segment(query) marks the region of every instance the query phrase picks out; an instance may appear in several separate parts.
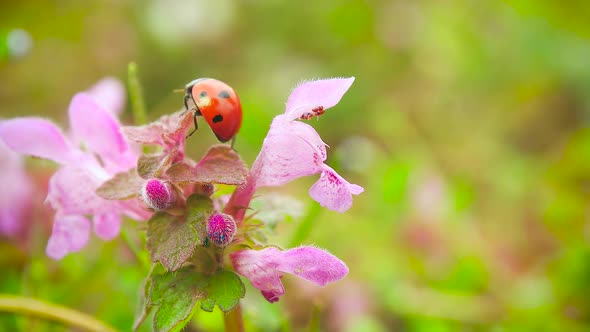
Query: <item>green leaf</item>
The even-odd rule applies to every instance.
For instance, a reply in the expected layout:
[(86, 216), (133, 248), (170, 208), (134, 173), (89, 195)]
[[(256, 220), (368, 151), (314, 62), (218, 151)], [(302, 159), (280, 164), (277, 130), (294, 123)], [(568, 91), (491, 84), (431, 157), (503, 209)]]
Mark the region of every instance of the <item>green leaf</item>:
[(97, 195), (105, 199), (112, 200), (122, 200), (129, 199), (138, 195), (140, 192), (145, 180), (140, 177), (135, 168), (128, 171), (116, 174), (113, 178), (103, 183), (96, 191)]
[(215, 253), (216, 247), (197, 246), (193, 255), (189, 261), (194, 265), (192, 265), (196, 270), (205, 274), (210, 275), (216, 271), (218, 267), (218, 263), (215, 258)]
[(162, 137), (169, 145), (172, 141), (177, 147), (180, 142), (184, 142), (186, 134), (187, 129), (193, 125), (194, 112), (180, 111), (168, 116), (164, 116), (160, 119), (164, 129), (165, 129), (162, 134)]
[(123, 134), (130, 140), (143, 145), (157, 145), (162, 146), (171, 152), (179, 147), (184, 140), (185, 132), (193, 124), (193, 112), (180, 111), (169, 115), (164, 115), (158, 120), (146, 125), (138, 126), (127, 126), (122, 128)]
[(148, 293), (149, 295), (149, 289), (151, 286), (151, 279), (146, 279), (139, 293), (138, 303), (134, 320), (133, 326), (133, 330), (136, 331), (145, 320), (149, 314), (152, 306), (147, 303)]
[(212, 203), (209, 198), (197, 195), (192, 195), (187, 200), (187, 209), (184, 217), (178, 217), (162, 211), (155, 213), (148, 222), (147, 239), (147, 248), (153, 262), (160, 261), (168, 271), (175, 271), (181, 268), (184, 263), (193, 255), (196, 246), (202, 244), (206, 236), (206, 219), (213, 210)]
[(186, 162), (180, 162), (174, 164), (169, 168), (167, 169), (166, 174), (167, 178), (172, 182), (177, 183), (196, 183), (197, 178), (195, 168)]
[(183, 328), (190, 320), (194, 312), (196, 302), (206, 296), (205, 290), (207, 283), (207, 277), (191, 268), (186, 268), (174, 273), (166, 273), (152, 277), (150, 292), (150, 303), (156, 308), (153, 321), (153, 329), (156, 331), (177, 331)]
[(206, 298), (202, 300), (201, 309), (207, 311), (211, 312), (216, 304), (217, 304), (222, 311), (227, 312), (231, 311), (239, 302), (239, 299), (244, 297), (245, 293), (245, 287), (237, 274), (231, 271), (222, 270), (211, 276), (210, 275), (209, 283), (206, 288), (207, 293)]
[(202, 245), (206, 237), (206, 220), (213, 211), (213, 204), (210, 198), (196, 194), (192, 194), (194, 195), (189, 196), (186, 202), (186, 214), (185, 219), (189, 222), (194, 225), (196, 230), (199, 237), (196, 242), (196, 245)]
[(136, 331), (145, 320), (150, 313), (152, 308), (152, 304), (150, 298), (150, 292), (152, 285), (152, 280), (153, 276), (157, 273), (162, 273), (158, 270), (164, 270), (160, 268), (155, 264), (153, 264), (148, 275), (144, 281), (139, 293), (138, 304), (133, 325), (133, 330)]
[(232, 185), (240, 185), (245, 183), (248, 172), (247, 167), (236, 152), (227, 145), (215, 145), (209, 149), (205, 156), (194, 167), (185, 163), (179, 163), (174, 165), (167, 170), (166, 174), (170, 181), (174, 182), (209, 183)]
[(160, 176), (164, 170), (168, 168), (171, 164), (174, 159), (179, 155), (179, 151), (175, 149), (167, 153), (162, 153), (150, 155), (143, 155), (139, 157), (137, 164), (137, 172), (141, 178), (145, 179), (149, 179)]
[(177, 331), (183, 328), (190, 320), (198, 308), (197, 301), (201, 301), (200, 309), (211, 312), (216, 304), (224, 313), (232, 310), (245, 295), (245, 288), (238, 275), (231, 271), (221, 270), (212, 275), (199, 272), (194, 266), (190, 266), (173, 273), (162, 272), (152, 273), (146, 282), (147, 296), (146, 306), (148, 314), (150, 309), (155, 309), (152, 328), (156, 331)]

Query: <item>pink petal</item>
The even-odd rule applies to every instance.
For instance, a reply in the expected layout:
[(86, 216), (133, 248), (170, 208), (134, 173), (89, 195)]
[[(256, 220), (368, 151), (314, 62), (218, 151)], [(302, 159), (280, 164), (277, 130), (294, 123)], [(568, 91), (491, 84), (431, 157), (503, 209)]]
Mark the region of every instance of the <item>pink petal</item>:
[(47, 245), (46, 250), (47, 255), (52, 258), (58, 260), (62, 258), (70, 252), (76, 252), (82, 249), (86, 244), (88, 242), (90, 230), (90, 221), (82, 215), (57, 215), (54, 222), (52, 233)]
[(268, 302), (273, 303), (278, 301), (280, 296), (284, 294), (284, 290), (283, 292), (271, 291), (261, 291), (261, 294), (265, 297)]
[(22, 227), (22, 220), (19, 211), (15, 211), (11, 209), (7, 208), (0, 209), (0, 235), (12, 236), (17, 234)]
[(121, 165), (120, 169), (124, 170), (134, 166), (134, 161), (130, 160), (129, 151), (129, 147), (120, 130), (120, 125), (116, 119), (93, 99), (90, 95), (83, 93), (78, 93), (71, 101), (69, 109), (70, 124), (74, 135), (79, 141), (85, 144), (92, 151), (96, 153), (101, 157), (103, 161), (112, 165)]
[(243, 250), (232, 253), (230, 257), (234, 268), (237, 273), (249, 279), (253, 286), (262, 291), (270, 302), (269, 297), (274, 298), (284, 294), (284, 288), (279, 277), (283, 275), (276, 269), (282, 253), (276, 248), (270, 247), (262, 250)]
[(149, 219), (153, 213), (152, 211), (149, 211), (147, 207), (143, 202), (136, 198), (123, 201), (119, 201), (118, 204), (122, 213), (132, 219), (136, 221), (144, 221)]
[(33, 189), (31, 181), (25, 171), (22, 156), (9, 149), (1, 140), (0, 143), (0, 234), (15, 235), (25, 224), (25, 218), (27, 213), (31, 206)]
[(352, 195), (357, 195), (363, 192), (363, 188), (357, 185), (349, 183), (331, 168), (324, 164), (324, 170), (321, 175), (319, 180), (310, 188), (309, 193), (312, 198), (328, 209), (340, 212), (344, 212), (352, 206)]
[(33, 188), (30, 180), (23, 172), (7, 172), (0, 175), (0, 234), (14, 235), (20, 231), (25, 225), (27, 221), (26, 219), (30, 211), (32, 200)]
[(291, 120), (299, 118), (308, 113), (313, 113), (314, 109), (322, 108), (322, 110), (335, 106), (350, 87), (354, 81), (354, 77), (342, 78), (329, 79), (305, 82), (294, 89), (289, 98), (288, 98), (285, 115)]
[(106, 240), (111, 240), (119, 234), (120, 230), (121, 218), (118, 213), (103, 213), (101, 214), (97, 214), (93, 216), (94, 231), (101, 239)]
[(53, 123), (44, 119), (31, 117), (25, 118), (18, 118), (6, 120), (0, 122), (0, 138), (9, 148), (18, 153), (34, 156), (55, 161), (61, 163), (67, 162), (71, 157), (72, 148), (66, 140), (60, 129)]
[(323, 250), (313, 247), (307, 246), (291, 249), (283, 252), (282, 257), (277, 268), (280, 272), (290, 273), (304, 279), (315, 283), (318, 285), (323, 286), (330, 282), (333, 282), (341, 279), (348, 274), (348, 269), (345, 263), (333, 255)]
[(126, 99), (126, 91), (124, 86), (121, 81), (113, 77), (106, 77), (99, 81), (86, 92), (93, 97), (103, 108), (116, 117), (124, 110)]
[(255, 179), (256, 187), (267, 186), (277, 186), (285, 184), (297, 178), (318, 173), (322, 170), (321, 166), (325, 157), (325, 147), (317, 145), (322, 140), (317, 137), (299, 136), (299, 132), (310, 132), (306, 127), (295, 124), (280, 122), (283, 118), (277, 117), (273, 122), (269, 135), (265, 138), (262, 149), (252, 168), (252, 175)]
[[(0, 164), (3, 170), (24, 170), (24, 164), (23, 157), (19, 153), (15, 152), (11, 149), (0, 139)], [(2, 123), (0, 121), (0, 126)]]
[(50, 178), (48, 195), (46, 200), (50, 203), (53, 208), (64, 214), (92, 214), (108, 212), (118, 205), (116, 201), (108, 201), (98, 196), (95, 191), (104, 180), (96, 175), (93, 170), (100, 171), (90, 163), (73, 166), (65, 166), (61, 168)]
[(285, 293), (281, 280), (283, 273), (290, 273), (322, 286), (341, 279), (348, 274), (348, 268), (341, 260), (327, 252), (313, 247), (301, 247), (285, 251), (281, 251), (273, 247), (269, 247), (262, 250), (243, 250), (232, 253), (230, 257), (233, 267), (237, 273), (249, 279), (254, 287), (261, 290), (263, 296), (271, 303), (278, 301), (279, 297)]
[(321, 162), (324, 162), (327, 158), (326, 145), (322, 140), (316, 130), (311, 126), (305, 123), (298, 121), (291, 121), (285, 126), (284, 130), (288, 131), (288, 132), (298, 136), (305, 140), (309, 144), (310, 144), (315, 153), (319, 154)]

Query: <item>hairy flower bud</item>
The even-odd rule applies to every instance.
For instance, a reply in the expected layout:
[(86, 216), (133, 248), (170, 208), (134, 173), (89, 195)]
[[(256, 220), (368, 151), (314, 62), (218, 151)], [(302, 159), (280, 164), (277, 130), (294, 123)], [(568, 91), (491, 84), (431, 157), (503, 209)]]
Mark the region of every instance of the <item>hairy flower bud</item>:
[(231, 243), (236, 232), (236, 224), (233, 218), (229, 215), (221, 213), (215, 213), (210, 216), (208, 220), (206, 228), (208, 237), (213, 243), (219, 247), (224, 247)]
[(159, 180), (159, 179), (154, 178), (147, 181), (141, 191), (141, 196), (145, 203), (155, 210), (162, 210), (166, 209), (170, 207), (175, 203), (176, 199), (176, 194), (174, 189), (170, 183)]

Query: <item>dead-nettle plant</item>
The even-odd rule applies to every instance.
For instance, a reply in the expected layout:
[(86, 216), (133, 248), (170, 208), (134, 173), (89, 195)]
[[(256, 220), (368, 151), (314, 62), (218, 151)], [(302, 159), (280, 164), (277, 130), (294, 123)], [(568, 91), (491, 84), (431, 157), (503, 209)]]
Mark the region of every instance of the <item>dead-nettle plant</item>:
[[(118, 236), (122, 215), (138, 221), (147, 220), (147, 247), (153, 264), (141, 292), (140, 306), (135, 323), (135, 329), (153, 312), (153, 329), (160, 331), (176, 330), (187, 324), (197, 308), (211, 312), (216, 305), (228, 316), (233, 315), (234, 325), (241, 329), (239, 310), (234, 310), (246, 292), (239, 275), (248, 279), (270, 303), (277, 301), (286, 292), (280, 280), (286, 272), (322, 286), (342, 278), (349, 272), (344, 262), (328, 252), (313, 246), (284, 249), (275, 244), (268, 244), (263, 234), (265, 228), (273, 228), (275, 224), (260, 217), (264, 212), (249, 208), (257, 188), (283, 185), (299, 177), (319, 174), (319, 178), (309, 190), (309, 195), (327, 209), (343, 212), (352, 206), (352, 196), (360, 194), (364, 188), (348, 182), (324, 163), (327, 157), (326, 145), (312, 126), (300, 121), (316, 117), (337, 104), (353, 82), (354, 78), (337, 78), (301, 83), (290, 95), (284, 113), (275, 117), (258, 156), (249, 170), (237, 152), (227, 145), (213, 145), (197, 162), (184, 154), (185, 137), (193, 122), (193, 112), (179, 112), (161, 117), (158, 121), (143, 126), (121, 127), (117, 119), (118, 112), (106, 96), (114, 95), (89, 91), (77, 94), (70, 103), (69, 114), (71, 128), (67, 136), (52, 122), (39, 118), (17, 118), (0, 122), (0, 139), (15, 152), (54, 160), (61, 166), (50, 180), (47, 200), (56, 211), (53, 229), (46, 251), (51, 258), (60, 259), (69, 253), (81, 250), (88, 241), (91, 227), (100, 238), (108, 240)], [(215, 185), (235, 186), (233, 193), (227, 196), (215, 195)], [(141, 145), (156, 145), (161, 147), (158, 153), (140, 154)]]

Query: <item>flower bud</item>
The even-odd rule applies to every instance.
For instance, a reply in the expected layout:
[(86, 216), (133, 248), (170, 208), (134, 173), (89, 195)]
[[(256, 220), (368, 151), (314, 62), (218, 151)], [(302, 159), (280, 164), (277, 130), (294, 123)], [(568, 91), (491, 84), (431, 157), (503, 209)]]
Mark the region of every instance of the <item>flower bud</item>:
[(229, 215), (221, 213), (215, 213), (210, 216), (208, 220), (206, 228), (209, 240), (219, 247), (224, 247), (231, 243), (236, 232), (236, 224), (233, 218)]
[(147, 181), (141, 191), (141, 196), (145, 203), (152, 208), (156, 210), (164, 210), (171, 207), (175, 203), (176, 199), (176, 193), (173, 187), (169, 182), (165, 182), (155, 178), (154, 178)]

